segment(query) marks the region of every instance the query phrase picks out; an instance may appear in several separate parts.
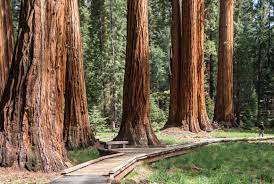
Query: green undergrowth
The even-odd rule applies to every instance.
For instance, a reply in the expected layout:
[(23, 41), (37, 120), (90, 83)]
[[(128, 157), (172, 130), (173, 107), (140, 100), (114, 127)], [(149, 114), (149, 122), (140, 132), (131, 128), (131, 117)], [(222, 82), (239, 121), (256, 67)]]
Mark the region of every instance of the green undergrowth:
[(75, 165), (80, 164), (87, 161), (92, 160), (93, 160), (99, 157), (99, 153), (97, 149), (92, 148), (88, 148), (86, 149), (82, 149), (70, 151), (68, 151), (68, 157), (71, 162)]
[[(143, 166), (146, 171), (148, 166), (153, 171), (141, 180), (147, 180), (151, 183), (164, 184), (235, 184), (269, 184), (274, 183), (274, 148), (270, 145), (257, 144), (239, 143), (228, 143), (226, 144), (210, 145), (194, 151), (188, 154), (174, 158), (166, 159), (157, 162), (150, 165)], [(142, 173), (142, 169), (140, 167), (127, 177), (127, 179), (136, 179)]]

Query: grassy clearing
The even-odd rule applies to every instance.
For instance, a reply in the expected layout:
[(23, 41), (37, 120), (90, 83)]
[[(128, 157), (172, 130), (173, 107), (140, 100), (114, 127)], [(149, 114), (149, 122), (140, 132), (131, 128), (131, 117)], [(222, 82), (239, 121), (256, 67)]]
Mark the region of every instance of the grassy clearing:
[[(146, 179), (152, 183), (165, 184), (233, 184), (246, 184), (250, 183), (255, 184), (259, 183), (268, 184), (274, 183), (274, 160), (273, 147), (270, 145), (260, 145), (244, 143), (227, 143), (229, 144), (212, 145), (202, 148), (186, 155), (174, 158), (162, 160), (149, 166), (153, 170), (152, 174), (147, 175)], [(141, 169), (133, 172), (128, 178), (137, 178), (138, 175)]]
[[(258, 130), (217, 130), (219, 131), (214, 131), (209, 134), (210, 136), (215, 137), (237, 137), (241, 138), (256, 137), (258, 136)], [(274, 130), (266, 130), (265, 133), (266, 138), (268, 136), (274, 136)]]
[(78, 150), (68, 151), (68, 156), (71, 162), (75, 165), (91, 160), (95, 159), (99, 157), (99, 153), (97, 149), (92, 148), (88, 148), (86, 149), (82, 149)]

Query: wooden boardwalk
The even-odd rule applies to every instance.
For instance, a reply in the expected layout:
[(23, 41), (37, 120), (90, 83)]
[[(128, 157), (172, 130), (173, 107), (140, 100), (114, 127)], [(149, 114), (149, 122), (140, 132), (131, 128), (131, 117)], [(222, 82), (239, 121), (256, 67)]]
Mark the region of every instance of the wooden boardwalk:
[(177, 145), (170, 146), (161, 148), (137, 148), (115, 149), (118, 153), (113, 155), (107, 156), (72, 167), (63, 171), (62, 176), (53, 181), (52, 180), (52, 184), (64, 184), (62, 183), (71, 184), (106, 184), (110, 183), (115, 180), (119, 180), (121, 179), (130, 172), (138, 165), (144, 162), (149, 163), (154, 162), (161, 159), (172, 157), (184, 154), (189, 152), (196, 148), (206, 145), (216, 143), (230, 142), (245, 141), (257, 141), (270, 140), (274, 139), (274, 137), (267, 137), (265, 138), (225, 138), (203, 139), (203, 140), (185, 144)]

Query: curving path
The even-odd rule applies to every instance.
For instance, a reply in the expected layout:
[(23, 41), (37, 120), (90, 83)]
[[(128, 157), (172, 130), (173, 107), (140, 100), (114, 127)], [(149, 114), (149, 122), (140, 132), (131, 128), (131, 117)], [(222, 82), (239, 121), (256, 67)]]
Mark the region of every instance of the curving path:
[(65, 170), (62, 172), (62, 176), (58, 178), (51, 182), (53, 184), (108, 184), (116, 180), (120, 180), (130, 172), (138, 165), (144, 162), (149, 163), (154, 162), (161, 159), (172, 157), (184, 154), (189, 152), (196, 148), (210, 144), (219, 143), (230, 142), (247, 141), (256, 141), (273, 140), (274, 137), (266, 137), (264, 138), (219, 138), (205, 139), (198, 141), (190, 143), (169, 146), (161, 148), (136, 148), (116, 149), (114, 150), (118, 153), (113, 155), (107, 156), (81, 164)]

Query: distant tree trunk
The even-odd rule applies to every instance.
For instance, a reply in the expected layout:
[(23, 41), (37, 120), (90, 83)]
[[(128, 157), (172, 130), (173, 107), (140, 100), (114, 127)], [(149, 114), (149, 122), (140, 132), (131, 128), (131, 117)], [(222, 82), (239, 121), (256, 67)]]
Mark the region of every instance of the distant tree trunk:
[(200, 127), (203, 130), (208, 130), (210, 124), (206, 108), (206, 104), (204, 84), (204, 0), (197, 0), (197, 4), (198, 8), (197, 13), (197, 23), (198, 39), (197, 37), (198, 43), (198, 58), (197, 65), (198, 85), (198, 94), (197, 92), (198, 98), (198, 115), (199, 119)]
[(218, 68), (217, 91), (216, 103), (215, 106), (214, 121), (224, 124), (227, 127), (232, 127), (236, 126), (234, 118), (233, 95), (233, 52), (234, 28), (233, 24), (234, 4), (234, 0), (220, 0), (220, 17), (219, 40), (219, 55)]
[(181, 48), (182, 26), (181, 28), (182, 22), (182, 7), (181, 0), (172, 0), (172, 24), (171, 28), (172, 48), (171, 67), (170, 84), (170, 104), (169, 117), (168, 121), (165, 126), (165, 127), (180, 126), (180, 125), (181, 124), (176, 121), (176, 116), (178, 104), (179, 76), (179, 68), (181, 61)]
[(91, 131), (89, 123), (88, 114), (85, 79), (84, 74), (83, 59), (82, 44), (80, 30), (80, 23), (78, 7), (78, 0), (67, 0), (66, 7), (66, 49), (67, 53), (66, 76), (65, 105), (64, 128), (64, 138), (65, 144), (68, 149), (74, 149), (86, 147), (90, 146), (95, 143), (95, 139)]
[(66, 62), (64, 37), (65, 39), (65, 4), (66, 0), (61, 0), (57, 1), (53, 0), (23, 0), (21, 10), (18, 40), (15, 50), (14, 57), (12, 62), (11, 71), (0, 106), (0, 121), (4, 126), (0, 133), (0, 165), (8, 167), (13, 166), (30, 170), (57, 171), (63, 169), (65, 165), (66, 154), (63, 141), (64, 99), (65, 68)]
[(7, 80), (8, 79), (9, 71), (11, 65), (13, 52), (14, 45), (14, 41), (13, 28), (11, 11), (10, 6), (10, 0), (1, 0), (0, 3), (0, 102), (2, 97)]
[(149, 43), (148, 20), (148, 0), (140, 0), (136, 1), (128, 0), (127, 45), (126, 61), (125, 72), (124, 85), (123, 108), (121, 127), (118, 136), (114, 139), (119, 140), (128, 140), (133, 145), (139, 145), (143, 146), (156, 145), (160, 144), (160, 143), (152, 129), (149, 114), (150, 110), (149, 101), (150, 88), (149, 83)]

